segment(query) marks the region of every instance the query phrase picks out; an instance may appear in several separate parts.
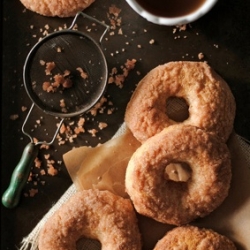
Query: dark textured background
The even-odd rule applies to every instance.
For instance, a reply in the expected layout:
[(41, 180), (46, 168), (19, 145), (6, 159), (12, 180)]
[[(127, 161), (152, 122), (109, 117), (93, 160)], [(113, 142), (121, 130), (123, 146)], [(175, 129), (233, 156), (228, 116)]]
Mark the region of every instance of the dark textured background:
[[(93, 138), (87, 133), (80, 136), (75, 142), (60, 146), (55, 142), (49, 151), (55, 161), (62, 161), (62, 155), (74, 146), (85, 145), (94, 145), (107, 140), (112, 136), (123, 121), (125, 108), (133, 90), (138, 82), (149, 70), (158, 65), (169, 61), (188, 60), (196, 61), (200, 52), (204, 53), (206, 61), (227, 81), (236, 99), (237, 109), (235, 121), (235, 131), (250, 141), (250, 14), (250, 2), (243, 0), (220, 0), (212, 10), (198, 21), (194, 22), (184, 31), (173, 33), (173, 27), (159, 26), (148, 22), (139, 16), (129, 7), (125, 1), (115, 0), (109, 0), (103, 1), (98, 0), (86, 10), (86, 13), (110, 24), (107, 17), (108, 9), (113, 3), (122, 10), (120, 14), (122, 18), (121, 27), (124, 35), (117, 35), (117, 28), (115, 36), (107, 35), (102, 44), (110, 72), (113, 67), (119, 68), (128, 59), (136, 58), (137, 62), (135, 68), (128, 76), (122, 89), (110, 84), (105, 95), (116, 107), (112, 115), (101, 114), (86, 123), (86, 127), (97, 126), (97, 121), (103, 121), (109, 124), (107, 128), (99, 132), (97, 137)], [(2, 22), (3, 26), (2, 43), (2, 133), (1, 194), (7, 187), (12, 171), (19, 160), (25, 145), (29, 142), (27, 137), (22, 134), (21, 128), (28, 111), (21, 112), (21, 106), (31, 107), (31, 102), (25, 91), (22, 78), (22, 73), (24, 61), (29, 51), (41, 35), (40, 28), (44, 30), (46, 24), (50, 25), (50, 31), (65, 23), (70, 24), (73, 19), (69, 18), (64, 19), (44, 17), (25, 9), (18, 0), (3, 0), (2, 5)], [(32, 198), (26, 198), (22, 196), (19, 206), (13, 209), (7, 209), (1, 206), (1, 250), (16, 250), (22, 238), (27, 235), (43, 216), (71, 184), (71, 180), (63, 164), (54, 164), (60, 173), (54, 177), (46, 176), (38, 177), (38, 194)], [(39, 110), (35, 110), (28, 119), (26, 131), (32, 131), (32, 136), (39, 137), (40, 140), (49, 140), (53, 134), (57, 120)], [(102, 27), (92, 28), (91, 23), (88, 25), (93, 29), (88, 33), (95, 38), (99, 36)], [(34, 129), (35, 120), (43, 118), (41, 126)], [(14, 121), (9, 118), (13, 114), (19, 114), (19, 118)], [(24, 193), (28, 191), (31, 186), (27, 185), (24, 189)], [(152, 39), (156, 40), (154, 44), (148, 43)], [(45, 185), (40, 184), (40, 180), (45, 181)], [(33, 30), (29, 27), (34, 24)]]

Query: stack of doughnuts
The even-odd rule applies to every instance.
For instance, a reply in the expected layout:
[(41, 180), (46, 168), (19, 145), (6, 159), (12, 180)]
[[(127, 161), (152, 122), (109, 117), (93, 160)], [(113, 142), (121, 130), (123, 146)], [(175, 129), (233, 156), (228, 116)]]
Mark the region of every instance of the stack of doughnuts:
[[(208, 243), (215, 239), (215, 245), (212, 249), (235, 249), (234, 245), (216, 237), (214, 233), (200, 230), (194, 227), (183, 227), (197, 218), (206, 216), (220, 206), (228, 194), (231, 180), (231, 156), (226, 143), (232, 131), (236, 108), (234, 98), (227, 83), (205, 62), (187, 62), (181, 61), (167, 63), (154, 68), (140, 81), (127, 106), (125, 114), (125, 122), (133, 134), (142, 144), (134, 153), (130, 160), (126, 171), (125, 184), (126, 190), (137, 212), (160, 222), (177, 226), (176, 230), (166, 235), (157, 245), (155, 249), (172, 249), (186, 240), (191, 242), (179, 249), (208, 249)], [(173, 120), (168, 114), (167, 107), (167, 101), (171, 98), (178, 98), (185, 102), (188, 113), (187, 117), (180, 121)], [(207, 240), (202, 241), (198, 238), (207, 234)], [(205, 246), (198, 248), (193, 244), (200, 244)], [(196, 243), (189, 238), (196, 237)], [(224, 243), (217, 245), (216, 240)], [(192, 232), (192, 236), (188, 236)]]
[[(39, 250), (76, 249), (76, 243), (79, 238), (84, 237), (99, 240), (103, 250), (136, 250), (142, 249), (141, 237), (137, 221), (136, 212), (159, 222), (176, 226), (156, 243), (154, 250), (166, 249), (235, 250), (234, 244), (227, 238), (209, 229), (199, 228), (188, 224), (197, 218), (206, 216), (220, 206), (228, 194), (231, 180), (231, 159), (229, 150), (226, 143), (233, 129), (233, 124), (235, 113), (235, 103), (234, 98), (226, 82), (205, 63), (201, 62), (171, 62), (153, 69), (140, 81), (127, 106), (125, 117), (126, 124), (140, 144), (132, 155), (128, 163), (125, 176), (125, 187), (129, 198), (125, 199), (108, 191), (103, 191), (92, 189), (80, 191), (64, 204), (60, 208), (46, 223), (40, 232), (39, 241)], [(169, 117), (167, 110), (167, 100), (172, 97), (181, 98), (185, 101), (188, 107), (189, 116), (180, 121), (176, 121)]]
[[(188, 223), (199, 217), (203, 217), (207, 215), (219, 206), (227, 196), (231, 179), (231, 166), (230, 153), (226, 143), (232, 131), (235, 112), (235, 103), (234, 98), (226, 82), (205, 62), (171, 62), (159, 66), (150, 71), (139, 83), (128, 104), (125, 115), (125, 122), (135, 136), (142, 144), (131, 157), (126, 171), (125, 186), (137, 212), (161, 222), (176, 225), (180, 225)], [(183, 98), (187, 103), (189, 115), (184, 121), (177, 122), (169, 118), (167, 112), (167, 100), (171, 97)], [(175, 173), (177, 177), (180, 171), (190, 176), (184, 180), (173, 180), (169, 175)]]

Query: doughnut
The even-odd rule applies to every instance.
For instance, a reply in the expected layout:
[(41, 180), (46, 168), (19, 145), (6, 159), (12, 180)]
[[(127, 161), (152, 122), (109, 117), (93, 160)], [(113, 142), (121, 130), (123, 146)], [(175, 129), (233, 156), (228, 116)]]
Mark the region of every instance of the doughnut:
[(164, 129), (159, 133), (151, 137), (146, 141), (135, 151), (130, 159), (126, 170), (125, 181), (125, 185), (126, 191), (131, 199), (137, 212), (162, 223), (173, 225), (182, 225), (190, 222), (197, 218), (206, 216), (218, 207), (228, 195), (231, 179), (231, 161), (229, 149), (225, 143), (220, 140), (215, 134), (207, 132), (194, 126), (189, 125), (175, 124)]
[(167, 232), (165, 236), (157, 242), (156, 247), (152, 250), (160, 250), (164, 249), (165, 250), (182, 249), (211, 250), (237, 250), (233, 242), (225, 236), (218, 233), (210, 229), (196, 227), (196, 226), (187, 225), (183, 226), (177, 227)]
[[(176, 124), (192, 125), (203, 129), (209, 132), (214, 132), (226, 142), (233, 129), (233, 125), (236, 107), (235, 100), (229, 87), (225, 81), (205, 62), (198, 62), (180, 61), (178, 62), (171, 62), (158, 66), (150, 71), (139, 83), (131, 97), (130, 101), (127, 105), (124, 118), (127, 125), (138, 140), (143, 143), (148, 138), (158, 133), (164, 128)], [(183, 121), (176, 121), (170, 118), (167, 113), (167, 100), (174, 97), (184, 100), (188, 107), (188, 117)]]
[(76, 242), (82, 237), (99, 240), (103, 250), (137, 250), (141, 249), (141, 238), (137, 223), (137, 218), (134, 209), (130, 200), (113, 194), (109, 191), (103, 191), (91, 189), (88, 190), (80, 191), (75, 194), (54, 213), (51, 218), (48, 219), (40, 231), (38, 245), (39, 250), (76, 250)]
[(95, 0), (51, 0), (53, 1), (47, 0), (38, 1), (36, 0), (20, 0), (23, 5), (28, 9), (41, 15), (45, 16), (49, 16), (54, 17), (52, 16), (64, 17), (68, 17), (75, 16), (78, 12), (83, 10), (90, 6)]

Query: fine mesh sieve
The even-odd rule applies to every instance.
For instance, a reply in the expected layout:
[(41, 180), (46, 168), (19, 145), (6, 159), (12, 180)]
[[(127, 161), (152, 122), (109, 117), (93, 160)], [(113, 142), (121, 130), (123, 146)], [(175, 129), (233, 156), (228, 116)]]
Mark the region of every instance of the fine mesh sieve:
[[(2, 202), (5, 207), (11, 208), (16, 206), (19, 201), (21, 191), (27, 180), (30, 172), (30, 169), (38, 153), (38, 144), (52, 144), (65, 118), (76, 116), (84, 113), (94, 106), (102, 96), (106, 88), (107, 82), (108, 72), (106, 60), (100, 45), (103, 38), (109, 27), (109, 26), (79, 11), (75, 17), (71, 25), (68, 29), (55, 32), (45, 37), (32, 48), (25, 61), (23, 71), (23, 78), (26, 91), (33, 103), (29, 112), (24, 122), (22, 129), (23, 133), (29, 137), (31, 141), (25, 148), (22, 156), (12, 175), (9, 187), (3, 195)], [(61, 121), (51, 142), (34, 142), (32, 137), (28, 133), (24, 131), (24, 127), (32, 110), (35, 105), (46, 113), (61, 118)], [(105, 30), (102, 34), (98, 43), (88, 35), (74, 29), (77, 20), (79, 16), (86, 17), (104, 26)]]

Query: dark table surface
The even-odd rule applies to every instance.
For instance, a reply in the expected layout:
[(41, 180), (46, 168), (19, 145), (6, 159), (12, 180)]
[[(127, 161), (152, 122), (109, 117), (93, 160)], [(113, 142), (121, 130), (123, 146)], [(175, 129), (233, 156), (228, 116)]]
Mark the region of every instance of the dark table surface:
[[(109, 31), (102, 43), (102, 47), (107, 60), (109, 74), (114, 66), (120, 71), (127, 59), (137, 59), (136, 65), (125, 80), (122, 89), (112, 83), (108, 85), (105, 95), (108, 101), (103, 112), (94, 117), (89, 114), (83, 114), (87, 121), (85, 125), (86, 129), (96, 128), (98, 132), (96, 137), (92, 137), (87, 131), (76, 138), (73, 143), (68, 141), (63, 145), (59, 145), (57, 139), (48, 150), (42, 149), (38, 156), (42, 163), (42, 168), (46, 169), (45, 154), (50, 154), (50, 159), (54, 160), (53, 166), (58, 170), (58, 174), (54, 176), (40, 174), (35, 167), (32, 168), (33, 180), (25, 185), (19, 205), (15, 208), (8, 209), (1, 205), (1, 250), (8, 250), (17, 249), (23, 237), (27, 236), (32, 229), (72, 183), (61, 156), (75, 146), (88, 145), (94, 146), (111, 138), (123, 121), (124, 111), (131, 94), (139, 80), (151, 69), (158, 65), (171, 61), (207, 61), (228, 83), (236, 99), (237, 109), (234, 126), (236, 133), (250, 141), (250, 14), (250, 2), (243, 0), (219, 0), (213, 9), (199, 20), (187, 25), (186, 30), (181, 30), (175, 27), (160, 26), (150, 23), (135, 13), (125, 1), (115, 0), (97, 1), (84, 12), (110, 25), (110, 21), (108, 17), (109, 7), (113, 5), (121, 9), (119, 16), (121, 23), (116, 29)], [(7, 188), (12, 172), (19, 160), (23, 150), (29, 140), (23, 133), (21, 129), (28, 111), (32, 103), (25, 90), (22, 77), (24, 61), (29, 51), (46, 29), (48, 24), (48, 32), (52, 32), (65, 24), (70, 25), (74, 18), (67, 18), (45, 17), (25, 9), (19, 0), (3, 0), (2, 5), (2, 22), (3, 26), (2, 43), (2, 110), (1, 193)], [(50, 140), (55, 130), (58, 120), (35, 108), (28, 119), (25, 130), (40, 140)], [(95, 39), (100, 36), (101, 27), (92, 25), (92, 21), (85, 24), (82, 29)], [(34, 197), (25, 196), (32, 188), (39, 191)], [(98, 122), (106, 122), (109, 126), (102, 130), (98, 129)], [(200, 60), (197, 55), (203, 52), (204, 58)], [(113, 109), (112, 115), (106, 112), (109, 108)], [(74, 117), (70, 121), (77, 121), (80, 117)], [(18, 119), (10, 119), (17, 114)], [(121, 27), (122, 34), (118, 34)], [(21, 107), (28, 107), (25, 111)], [(155, 42), (151, 44), (152, 38)], [(40, 125), (36, 122), (40, 120)]]

